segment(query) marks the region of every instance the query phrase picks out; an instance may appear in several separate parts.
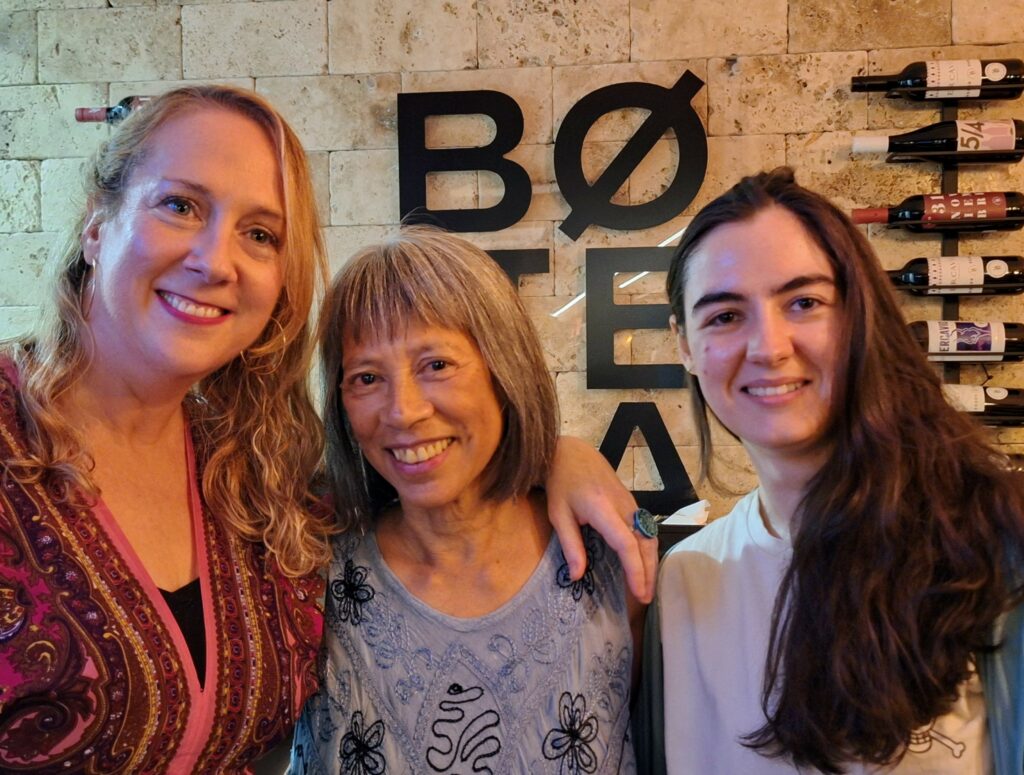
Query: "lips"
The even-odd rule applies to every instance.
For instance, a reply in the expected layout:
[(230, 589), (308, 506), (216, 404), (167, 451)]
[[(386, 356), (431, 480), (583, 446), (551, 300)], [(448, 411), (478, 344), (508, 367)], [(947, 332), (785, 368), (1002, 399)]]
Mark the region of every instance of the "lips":
[(228, 314), (227, 310), (220, 307), (202, 304), (165, 290), (159, 290), (158, 294), (169, 306), (185, 315), (198, 318), (214, 319)]
[(394, 447), (388, 449), (392, 456), (401, 463), (412, 464), (425, 462), (439, 455), (447, 449), (453, 441), (451, 437), (424, 444), (414, 446)]

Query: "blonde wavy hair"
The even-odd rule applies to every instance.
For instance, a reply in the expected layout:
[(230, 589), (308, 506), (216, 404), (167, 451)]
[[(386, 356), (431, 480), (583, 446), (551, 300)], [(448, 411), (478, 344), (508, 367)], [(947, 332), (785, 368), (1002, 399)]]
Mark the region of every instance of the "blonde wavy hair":
[(88, 204), (49, 261), (51, 294), (38, 329), (14, 343), (13, 358), (19, 373), (21, 407), (25, 418), (30, 453), (23, 459), (3, 461), (10, 475), (24, 482), (44, 482), (62, 501), (86, 504), (100, 495), (89, 475), (94, 463), (83, 440), (62, 412), (62, 402), (89, 364), (92, 341), (84, 309), (90, 270), (83, 257), (80, 236), (90, 212), (105, 220), (117, 212), (132, 174), (146, 156), (153, 133), (171, 118), (203, 109), (226, 109), (249, 118), (264, 129), (277, 151), (282, 177), (286, 223), (282, 252), (284, 284), (270, 321), (249, 349), (198, 383), (185, 400), (202, 473), (202, 491), (208, 509), (244, 540), (263, 542), (285, 575), (304, 576), (323, 566), (330, 557), (329, 536), (334, 530), (332, 517), (315, 508), (310, 486), (322, 455), (323, 430), (309, 396), (307, 381), (312, 352), (308, 319), (313, 300), (326, 279), (326, 260), (306, 158), (298, 137), (271, 105), (254, 93), (226, 86), (206, 85), (171, 90), (134, 113), (94, 155), (86, 184)]

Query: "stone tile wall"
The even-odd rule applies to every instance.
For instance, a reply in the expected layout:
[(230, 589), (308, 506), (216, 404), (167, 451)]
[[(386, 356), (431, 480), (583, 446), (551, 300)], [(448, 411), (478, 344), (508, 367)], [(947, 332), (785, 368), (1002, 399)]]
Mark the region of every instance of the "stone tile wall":
[[(126, 95), (152, 93), (183, 82), (214, 79), (256, 89), (284, 110), (308, 148), (333, 267), (337, 268), (354, 249), (387, 233), (398, 219), (396, 96), (403, 91), (497, 89), (513, 97), (525, 113), (524, 138), (510, 157), (528, 169), (534, 188), (533, 204), (521, 222), (502, 232), (467, 235), (486, 248), (548, 247), (551, 272), (522, 278), (521, 292), (540, 330), (562, 404), (562, 429), (600, 444), (615, 408), (621, 401), (655, 401), (687, 469), (696, 480), (696, 438), (685, 390), (595, 390), (586, 388), (585, 301), (555, 319), (552, 313), (584, 290), (583, 259), (587, 247), (654, 246), (686, 224), (696, 210), (744, 174), (785, 163), (795, 167), (803, 182), (825, 192), (844, 207), (893, 204), (908, 195), (939, 190), (937, 170), (850, 156), (851, 135), (862, 130), (883, 134), (936, 121), (938, 109), (850, 93), (851, 75), (898, 70), (915, 59), (1024, 56), (1024, 17), (1018, 4), (985, 0), (867, 0), (844, 4), (773, 0), (736, 6), (713, 0), (536, 0), (377, 0), (371, 4), (320, 0), (109, 0), (0, 0), (0, 337), (23, 331), (36, 320), (45, 255), (76, 217), (82, 203), (80, 176), (85, 159), (109, 130), (73, 122), (74, 106), (111, 104)], [(554, 181), (553, 142), (566, 111), (583, 95), (608, 84), (635, 80), (670, 86), (687, 68), (707, 83), (692, 102), (708, 134), (708, 168), (703, 188), (683, 214), (652, 230), (617, 232), (591, 227), (575, 242), (556, 229), (569, 210)], [(457, 173), (430, 181), (430, 207), (487, 207), (500, 200), (503, 185), (490, 173)], [(621, 204), (645, 202), (665, 189), (678, 163), (678, 149), (670, 134), (661, 140), (614, 197)], [(589, 133), (582, 163), (595, 176), (616, 154), (645, 115), (629, 109), (606, 115)], [(674, 344), (664, 331), (636, 331), (617, 336), (616, 361), (622, 363), (673, 363)], [(873, 228), (866, 232), (890, 269), (917, 255), (939, 255), (938, 239)], [(485, 143), (495, 129), (485, 118), (464, 116), (429, 121), (427, 142), (439, 146)], [(1024, 164), (961, 171), (961, 190), (1024, 189)], [(740, 493), (755, 481), (741, 446), (718, 428), (720, 476)], [(636, 434), (619, 470), (624, 481), (641, 490), (662, 486), (642, 437)], [(1024, 320), (1024, 299), (965, 299), (962, 318)], [(965, 240), (962, 252), (1023, 253), (1024, 236), (1012, 233)], [(618, 295), (620, 303), (661, 303), (663, 276), (637, 282)], [(1024, 103), (994, 103), (962, 111), (967, 116), (1024, 117)], [(940, 318), (940, 305), (934, 299), (906, 298), (907, 318)], [(993, 383), (1024, 387), (1024, 365), (990, 367)], [(697, 485), (720, 515), (736, 498)], [(1003, 430), (997, 437), (1010, 451), (1024, 451), (1024, 432)], [(986, 372), (974, 366), (962, 369), (963, 382), (982, 382)]]

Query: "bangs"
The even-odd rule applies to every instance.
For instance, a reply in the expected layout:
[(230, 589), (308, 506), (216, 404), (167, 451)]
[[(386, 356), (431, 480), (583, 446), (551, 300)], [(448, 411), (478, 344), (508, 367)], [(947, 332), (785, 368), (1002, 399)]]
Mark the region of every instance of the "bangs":
[(368, 339), (393, 339), (404, 336), (410, 325), (430, 325), (468, 333), (472, 330), (467, 301), (472, 295), (459, 275), (444, 260), (434, 260), (415, 244), (388, 242), (356, 255), (339, 279), (337, 293), (342, 302), (339, 321), (345, 331), (358, 343)]

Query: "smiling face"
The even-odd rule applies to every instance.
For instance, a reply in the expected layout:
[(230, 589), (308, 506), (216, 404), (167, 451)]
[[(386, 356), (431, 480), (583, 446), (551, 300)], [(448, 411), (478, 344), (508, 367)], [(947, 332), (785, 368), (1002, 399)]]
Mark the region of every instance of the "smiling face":
[(84, 259), (92, 266), (92, 300), (87, 322), (96, 344), (96, 364), (101, 368), (127, 374), (128, 379), (159, 379), (187, 387), (222, 366), (254, 342), (269, 321), (281, 292), (283, 274), (280, 247), (284, 235), (285, 219), (280, 170), (273, 144), (260, 126), (236, 112), (220, 108), (197, 108), (169, 119), (150, 136), (144, 158), (131, 172), (119, 208), (113, 214), (93, 213), (82, 236)]
[(355, 341), (348, 330), (344, 331), (341, 389), (343, 405), (354, 435), (368, 462), (397, 490), (405, 515), (416, 510), (434, 510), (454, 506), (472, 508), (485, 489), (483, 474), (498, 447), (503, 433), (502, 409), (484, 358), (473, 340), (461, 332), (431, 325), (413, 324), (393, 339)]
[(818, 456), (828, 417), (836, 371), (842, 307), (830, 261), (796, 217), (782, 207), (774, 206), (759, 211), (752, 218), (718, 227), (706, 235), (688, 260), (684, 292), (685, 321), (678, 340), (684, 363), (698, 379), (705, 399), (718, 419), (744, 443), (756, 463), (759, 455)]

